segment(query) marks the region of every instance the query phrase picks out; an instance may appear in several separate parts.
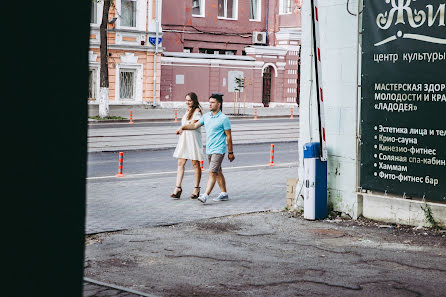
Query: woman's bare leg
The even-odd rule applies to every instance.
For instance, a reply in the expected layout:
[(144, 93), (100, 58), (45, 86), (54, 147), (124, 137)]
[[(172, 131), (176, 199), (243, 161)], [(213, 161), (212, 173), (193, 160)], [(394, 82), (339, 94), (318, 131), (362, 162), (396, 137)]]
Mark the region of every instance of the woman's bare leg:
[(201, 177), (202, 173), (201, 170), (200, 161), (196, 160), (192, 160), (192, 162), (194, 169), (194, 187), (193, 194), (197, 195), (200, 190), (198, 187), (200, 186)]
[[(185, 166), (187, 159), (178, 158), (177, 177), (176, 182), (176, 186), (181, 187), (184, 174)], [(172, 192), (175, 194), (181, 189), (177, 188), (174, 188), (176, 189)]]

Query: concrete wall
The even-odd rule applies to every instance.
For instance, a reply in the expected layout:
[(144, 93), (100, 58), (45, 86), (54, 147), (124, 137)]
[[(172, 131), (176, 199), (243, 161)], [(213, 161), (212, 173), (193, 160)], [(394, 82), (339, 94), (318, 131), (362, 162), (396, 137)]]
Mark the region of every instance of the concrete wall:
[(430, 202), (426, 203), (420, 201), (403, 199), (396, 197), (389, 197), (380, 195), (364, 194), (363, 197), (363, 216), (372, 219), (380, 221), (384, 221), (396, 224), (400, 224), (431, 227), (431, 222), (427, 219), (427, 215), (424, 209), (428, 206), (431, 210), (434, 221), (441, 227), (446, 228), (446, 208), (444, 204)]
[[(357, 84), (358, 18), (348, 13), (345, 0), (319, 0), (319, 13), (323, 84), (324, 92), (326, 132), (328, 155), (328, 200), (335, 210), (345, 212), (356, 218), (360, 213), (356, 191), (357, 155), (356, 148)], [(319, 131), (317, 115), (317, 100), (314, 80), (312, 43), (311, 14), (311, 1), (304, 1), (302, 13), (302, 56), (300, 122), (300, 148), (307, 142), (319, 142)], [(358, 0), (351, 0), (349, 10), (357, 12)], [(299, 171), (299, 180), (303, 181), (303, 154), (300, 154), (301, 167)], [(301, 203), (301, 198), (296, 202)]]

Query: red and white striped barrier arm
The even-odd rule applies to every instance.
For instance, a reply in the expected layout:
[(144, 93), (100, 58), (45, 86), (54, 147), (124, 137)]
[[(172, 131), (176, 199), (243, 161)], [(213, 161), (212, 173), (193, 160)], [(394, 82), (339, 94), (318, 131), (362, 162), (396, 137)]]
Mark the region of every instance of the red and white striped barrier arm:
[(314, 54), (315, 58), (316, 80), (318, 107), (319, 125), (320, 133), (321, 155), (321, 161), (327, 161), (326, 135), (325, 124), (324, 99), (323, 94), (322, 66), (321, 62), (322, 60), (320, 46), (319, 8), (318, 4), (318, 0), (311, 0), (312, 10), (313, 36)]

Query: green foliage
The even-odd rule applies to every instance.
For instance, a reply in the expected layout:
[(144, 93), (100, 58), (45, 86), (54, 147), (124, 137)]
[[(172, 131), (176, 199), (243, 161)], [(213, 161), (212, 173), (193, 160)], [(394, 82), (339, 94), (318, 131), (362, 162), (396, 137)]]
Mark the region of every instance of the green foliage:
[(245, 81), (245, 79), (244, 78), (236, 77), (235, 78), (235, 82), (237, 86), (238, 87), (234, 89), (237, 91), (239, 91), (244, 87)]
[(421, 208), (424, 212), (425, 217), (426, 221), (430, 224), (431, 227), (436, 228), (438, 227), (438, 225), (433, 216), (432, 210), (431, 209), (429, 205), (425, 202), (424, 201), (424, 205), (421, 206)]

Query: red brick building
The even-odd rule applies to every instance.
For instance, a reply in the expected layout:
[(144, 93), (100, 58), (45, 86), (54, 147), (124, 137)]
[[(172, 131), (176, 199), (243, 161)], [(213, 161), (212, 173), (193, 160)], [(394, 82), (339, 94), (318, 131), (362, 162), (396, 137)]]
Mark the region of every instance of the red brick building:
[[(300, 35), (300, 14), (301, 0), (163, 0), (162, 12), (163, 45), (164, 51), (161, 60), (161, 78), (160, 95), (162, 104), (183, 102), (185, 93), (192, 91), (197, 93), (201, 101), (206, 101), (211, 93), (218, 92), (225, 94), (225, 101), (239, 100), (250, 105), (271, 105), (288, 103), (295, 104), (297, 100)], [(244, 88), (237, 85), (236, 78), (244, 78)], [(237, 89), (241, 89), (240, 95), (237, 95)]]

